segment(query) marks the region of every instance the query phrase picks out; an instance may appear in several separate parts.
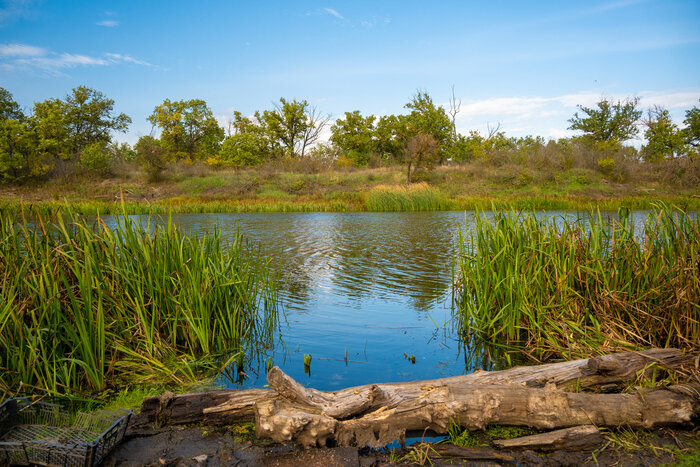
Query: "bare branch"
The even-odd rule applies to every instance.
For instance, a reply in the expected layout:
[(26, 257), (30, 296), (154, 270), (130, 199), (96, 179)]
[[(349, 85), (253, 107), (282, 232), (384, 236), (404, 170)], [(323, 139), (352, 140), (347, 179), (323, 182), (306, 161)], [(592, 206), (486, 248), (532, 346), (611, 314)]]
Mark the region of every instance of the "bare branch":
[(461, 97), (458, 102), (455, 96), (455, 87), (456, 86), (452, 85), (451, 90), (450, 107), (449, 114), (451, 118), (453, 130), (453, 137), (456, 139), (457, 134), (456, 129), (456, 115), (459, 113), (462, 101), (461, 102)]

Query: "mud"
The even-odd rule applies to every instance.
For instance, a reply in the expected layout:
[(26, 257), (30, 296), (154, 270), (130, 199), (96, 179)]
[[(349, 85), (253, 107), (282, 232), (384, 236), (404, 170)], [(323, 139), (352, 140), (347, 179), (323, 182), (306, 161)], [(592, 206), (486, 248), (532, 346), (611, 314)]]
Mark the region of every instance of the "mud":
[[(215, 467), (220, 466), (279, 466), (370, 467), (392, 465), (421, 465), (445, 466), (452, 465), (476, 466), (495, 465), (537, 466), (585, 466), (589, 465), (648, 466), (672, 463), (683, 449), (697, 449), (700, 442), (700, 432), (688, 430), (659, 430), (645, 434), (643, 442), (636, 440), (623, 447), (608, 440), (595, 451), (557, 451), (550, 453), (542, 453), (531, 451), (498, 451), (486, 446), (482, 449), (511, 458), (507, 460), (475, 461), (455, 458), (442, 460), (426, 445), (420, 448), (414, 446), (397, 450), (392, 453), (386, 451), (344, 447), (317, 449), (300, 449), (290, 444), (269, 443), (254, 439), (251, 428), (190, 426), (186, 427), (172, 427), (156, 432), (133, 435), (114, 450), (104, 463), (107, 467), (142, 466), (166, 467), (199, 466)], [(428, 452), (431, 461), (424, 459), (422, 452)]]

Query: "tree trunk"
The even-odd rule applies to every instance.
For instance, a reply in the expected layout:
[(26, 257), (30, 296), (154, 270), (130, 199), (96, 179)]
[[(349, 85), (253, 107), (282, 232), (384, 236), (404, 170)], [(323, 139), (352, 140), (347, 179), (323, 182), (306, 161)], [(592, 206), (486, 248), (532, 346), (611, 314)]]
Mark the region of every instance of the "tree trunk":
[(633, 426), (650, 426), (687, 421), (689, 407), (698, 406), (695, 386), (675, 387), (673, 391), (656, 391), (645, 394), (606, 394), (568, 393), (563, 391), (589, 388), (610, 391), (635, 378), (638, 371), (649, 371), (652, 362), (663, 368), (678, 368), (694, 364), (695, 356), (686, 355), (675, 349), (651, 349), (643, 352), (627, 352), (586, 359), (490, 372), (478, 371), (472, 374), (419, 382), (375, 384), (328, 392), (305, 388), (276, 367), (268, 373), (269, 390), (223, 390), (192, 394), (175, 395), (171, 393), (145, 399), (140, 413), (133, 421), (133, 428), (191, 423), (228, 424), (256, 419), (260, 437), (266, 436), (279, 441), (293, 439), (303, 444), (318, 445), (333, 439), (340, 444), (379, 444), (401, 438), (407, 430), (433, 428), (444, 432), (451, 422), (459, 421), (462, 426), (482, 427), (489, 423), (524, 425), (542, 428), (557, 428), (590, 424), (611, 425), (627, 423)]
[(534, 427), (540, 429), (552, 429), (591, 424), (599, 426), (625, 426), (647, 428), (689, 422), (699, 406), (698, 398), (668, 390), (654, 390), (643, 393), (620, 394), (572, 393), (559, 390), (553, 384), (539, 389), (515, 384), (452, 384), (433, 385), (417, 382), (411, 393), (419, 393), (417, 397), (401, 401), (392, 407), (385, 406), (365, 414), (358, 414), (357, 418), (343, 418), (339, 406), (336, 411), (337, 418), (314, 406), (303, 405), (284, 398), (256, 402), (256, 435), (261, 438), (269, 438), (281, 442), (292, 440), (304, 446), (323, 446), (332, 439), (337, 445), (382, 446), (395, 440), (403, 440), (407, 431), (431, 430), (438, 433), (446, 433), (452, 423), (470, 429), (483, 429), (489, 424), (497, 424)]

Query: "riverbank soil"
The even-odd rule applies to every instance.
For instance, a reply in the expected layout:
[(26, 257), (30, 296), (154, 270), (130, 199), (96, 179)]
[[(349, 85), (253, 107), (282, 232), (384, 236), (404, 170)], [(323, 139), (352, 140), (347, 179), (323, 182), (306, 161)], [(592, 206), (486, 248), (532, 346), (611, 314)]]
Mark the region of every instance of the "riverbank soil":
[(639, 431), (623, 430), (605, 434), (599, 447), (582, 451), (560, 450), (549, 452), (502, 450), (493, 447), (485, 432), (476, 432), (474, 439), (477, 447), (469, 448), (454, 447), (446, 451), (440, 448), (446, 444), (419, 444), (392, 451), (364, 449), (352, 447), (302, 449), (290, 444), (273, 443), (255, 439), (250, 426), (213, 427), (195, 425), (172, 427), (155, 432), (133, 435), (114, 450), (103, 465), (110, 467), (145, 466), (161, 467), (166, 466), (306, 466), (342, 466), (431, 465), (435, 466), (460, 465), (581, 466), (593, 465), (640, 466), (663, 465), (692, 465), (700, 459), (700, 430), (662, 428), (654, 431)]

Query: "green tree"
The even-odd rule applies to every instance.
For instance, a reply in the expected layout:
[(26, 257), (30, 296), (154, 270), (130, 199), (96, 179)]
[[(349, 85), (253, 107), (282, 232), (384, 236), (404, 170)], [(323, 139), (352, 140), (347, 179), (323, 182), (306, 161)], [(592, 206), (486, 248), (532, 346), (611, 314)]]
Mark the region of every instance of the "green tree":
[(161, 105), (157, 106), (148, 118), (149, 122), (162, 130), (160, 140), (161, 146), (172, 154), (177, 159), (188, 158), (192, 160), (200, 160), (217, 153), (224, 136), (224, 129), (220, 127), (212, 112), (203, 100), (195, 99), (190, 100), (172, 101), (166, 99)]
[(56, 157), (66, 160), (70, 159), (72, 155), (68, 129), (66, 104), (59, 99), (53, 98), (44, 101), (35, 103), (32, 116), (30, 118), (32, 125), (36, 132), (39, 139), (38, 146), (39, 151), (52, 157)]
[(78, 154), (84, 147), (98, 143), (107, 144), (111, 139), (110, 132), (115, 131), (121, 132), (126, 131), (132, 119), (123, 113), (113, 115), (114, 100), (107, 98), (100, 92), (84, 86), (80, 86), (73, 89), (71, 94), (67, 96), (65, 100), (66, 122), (68, 126), (68, 135), (73, 153)]
[(236, 133), (225, 138), (219, 154), (221, 160), (225, 165), (240, 166), (250, 166), (259, 165), (264, 160), (266, 145), (266, 141), (261, 139), (256, 133)]
[(683, 154), (686, 148), (684, 135), (673, 121), (669, 112), (666, 109), (656, 106), (648, 110), (648, 117), (644, 122), (646, 127), (645, 136), (647, 143), (642, 149), (642, 157), (649, 162), (656, 162)]
[(374, 123), (377, 118), (373, 115), (364, 118), (358, 110), (351, 112), (345, 112), (345, 118), (337, 120), (331, 127), (331, 133), (330, 140), (336, 148), (340, 150), (358, 166), (366, 165), (372, 153), (376, 152), (376, 144)]
[(305, 100), (299, 101), (295, 100), (289, 101), (281, 97), (279, 104), (274, 104), (274, 109), (270, 111), (266, 110), (261, 116), (257, 114), (258, 119), (265, 130), (268, 137), (275, 145), (279, 145), (289, 157), (299, 156), (304, 157), (307, 149), (317, 142), (323, 129), (331, 117), (321, 114)]
[(585, 135), (597, 143), (608, 143), (619, 144), (637, 135), (639, 130), (636, 124), (642, 115), (642, 110), (637, 109), (639, 98), (628, 98), (623, 101), (619, 100), (615, 103), (603, 97), (597, 104), (597, 108), (590, 108), (579, 105), (577, 106), (584, 116), (579, 116), (577, 111), (569, 121), (571, 125), (569, 129), (583, 131)]
[(406, 121), (411, 138), (420, 133), (431, 136), (437, 145), (439, 157), (441, 161), (445, 158), (447, 147), (452, 142), (454, 134), (453, 131), (454, 127), (450, 118), (443, 107), (435, 105), (430, 95), (424, 91), (418, 91), (411, 100), (404, 106), (411, 110)]
[(12, 120), (23, 121), (25, 117), (17, 102), (15, 102), (11, 93), (0, 86), (0, 120)]
[(169, 161), (167, 149), (163, 148), (159, 140), (151, 136), (141, 136), (134, 147), (136, 154), (136, 159), (144, 169), (150, 182), (160, 181), (163, 171)]
[(123, 113), (115, 115), (113, 111), (114, 101), (105, 97), (102, 93), (85, 86), (80, 86), (73, 89), (71, 94), (67, 95), (65, 100), (51, 99), (35, 103), (32, 119), (32, 124), (36, 129), (40, 139), (40, 149), (54, 156), (59, 156), (64, 159), (72, 159), (80, 154), (83, 148), (94, 143), (102, 143), (106, 145), (111, 139), (110, 132), (115, 131), (125, 131), (132, 120)]
[(44, 175), (50, 167), (42, 161), (41, 154), (37, 151), (38, 141), (36, 133), (27, 122), (11, 119), (0, 119), (0, 179), (11, 182), (20, 182), (32, 177)]
[(382, 158), (393, 158), (397, 160), (401, 159), (407, 136), (407, 127), (406, 123), (407, 117), (403, 115), (396, 116), (394, 115), (382, 116), (377, 123), (375, 129), (375, 141), (377, 152)]
[(106, 144), (102, 142), (94, 142), (84, 147), (80, 153), (80, 162), (83, 167), (89, 171), (99, 175), (104, 176), (110, 173), (112, 169), (113, 155), (108, 149)]
[(696, 150), (700, 149), (700, 108), (694, 107), (686, 112), (684, 123), (686, 127), (683, 131), (686, 142)]

